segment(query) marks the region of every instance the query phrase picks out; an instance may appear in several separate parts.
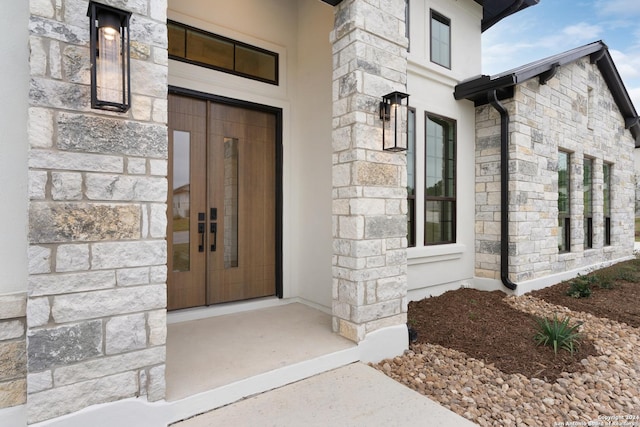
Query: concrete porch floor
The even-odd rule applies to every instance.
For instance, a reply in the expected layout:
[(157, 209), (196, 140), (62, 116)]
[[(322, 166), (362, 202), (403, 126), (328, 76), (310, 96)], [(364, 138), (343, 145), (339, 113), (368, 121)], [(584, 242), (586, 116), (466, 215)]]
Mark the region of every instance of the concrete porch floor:
[[(168, 402), (175, 401), (277, 370), (294, 366), (333, 354), (356, 349), (356, 344), (332, 332), (330, 315), (300, 303), (293, 303), (279, 306), (172, 324), (167, 326), (166, 397)], [(326, 369), (332, 369), (354, 360), (342, 357), (328, 365)], [(265, 390), (254, 390), (258, 393)]]

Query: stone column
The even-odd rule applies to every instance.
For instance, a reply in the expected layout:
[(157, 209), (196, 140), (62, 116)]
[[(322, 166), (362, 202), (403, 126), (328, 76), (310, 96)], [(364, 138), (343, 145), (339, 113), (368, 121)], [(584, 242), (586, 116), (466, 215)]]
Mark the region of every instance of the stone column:
[(374, 2), (363, 0), (345, 0), (336, 8), (335, 26), (332, 32), (333, 54), (333, 233), (334, 243), (333, 270), (333, 328), (340, 334), (356, 342), (364, 340), (367, 334), (378, 329), (405, 324), (407, 305), (407, 261), (406, 156), (402, 153), (390, 153), (382, 151), (382, 126), (379, 116), (379, 104), (383, 95), (396, 90), (406, 92), (407, 40), (405, 36), (405, 0)]
[(73, 0), (30, 0), (30, 68), (31, 80), (29, 98), (29, 269), (27, 315), (27, 410), (29, 424), (76, 411), (86, 406), (145, 395), (151, 401), (163, 398), (165, 389), (166, 284), (167, 116), (167, 67), (166, 0), (104, 1), (133, 12), (131, 23), (131, 69), (132, 109), (122, 114), (90, 109), (89, 34), (88, 2)]

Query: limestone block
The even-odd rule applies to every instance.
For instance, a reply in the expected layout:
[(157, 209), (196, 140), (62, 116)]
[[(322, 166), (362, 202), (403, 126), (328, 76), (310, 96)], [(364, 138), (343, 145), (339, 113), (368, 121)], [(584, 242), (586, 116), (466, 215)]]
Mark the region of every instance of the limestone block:
[(20, 340), (4, 341), (0, 342), (0, 381), (19, 378), (26, 376), (27, 357), (26, 356), (26, 343), (24, 339)]
[(52, 0), (30, 0), (29, 3), (30, 14), (40, 16), (46, 18), (54, 18), (54, 9), (53, 5)]
[(35, 246), (31, 245), (28, 249), (28, 270), (29, 274), (36, 274), (47, 273), (51, 272), (51, 249), (46, 247), (40, 246)]
[[(149, 62), (131, 59), (131, 83), (132, 89), (135, 93), (149, 97), (160, 98), (166, 97), (168, 77), (168, 66), (160, 65)], [(158, 27), (157, 23), (153, 24)], [(162, 27), (167, 27), (163, 25)]]
[(167, 191), (167, 182), (165, 178), (160, 178), (141, 176), (130, 176), (98, 174), (87, 174), (85, 178), (86, 194), (87, 198), (92, 200), (119, 201), (151, 201), (162, 202), (166, 201)]
[(49, 72), (51, 77), (55, 79), (62, 79), (62, 71), (60, 46), (59, 42), (55, 41), (51, 41), (49, 47)]
[(66, 172), (51, 172), (52, 180), (52, 185), (51, 192), (53, 200), (82, 200), (82, 177), (80, 173)]
[(48, 107), (80, 111), (88, 111), (90, 108), (90, 90), (89, 86), (68, 83), (60, 80), (54, 80), (38, 77), (33, 77), (30, 82), (29, 98), (33, 106)]
[(79, 382), (116, 374), (129, 371), (133, 371), (165, 362), (165, 347), (155, 347), (128, 353), (98, 358), (62, 367), (57, 367), (54, 373), (54, 379), (57, 386), (62, 386)]
[(82, 46), (69, 45), (64, 47), (62, 54), (62, 68), (66, 80), (72, 83), (86, 84), (86, 85), (90, 84), (90, 55), (88, 47)]
[(147, 161), (143, 158), (127, 158), (127, 174), (142, 175), (146, 174), (146, 165)]
[(54, 295), (67, 293), (80, 292), (113, 288), (116, 284), (114, 271), (92, 271), (90, 272), (73, 273), (50, 275), (38, 275), (30, 276), (28, 280), (28, 288), (30, 297), (49, 295)]
[(406, 296), (407, 288), (406, 277), (401, 276), (397, 277), (394, 277), (379, 279), (376, 288), (376, 296), (378, 302), (401, 299)]
[(150, 174), (152, 175), (166, 177), (168, 173), (168, 163), (166, 160), (162, 160), (150, 159), (149, 164), (150, 162)]
[(158, 240), (154, 241), (114, 242), (96, 243), (92, 245), (92, 269), (100, 269), (137, 267), (166, 264), (167, 249), (165, 240)]
[(71, 322), (85, 319), (89, 319), (166, 308), (166, 287), (162, 285), (149, 285), (139, 287), (121, 288), (77, 294), (61, 295), (54, 298), (52, 312), (54, 320), (59, 323)]
[(147, 335), (146, 331), (145, 316), (143, 313), (133, 314), (133, 315), (113, 317), (106, 322), (106, 354), (109, 355), (131, 351), (141, 349), (146, 347), (146, 341)]
[(53, 382), (52, 371), (48, 370), (43, 372), (35, 373), (29, 373), (27, 376), (27, 387), (28, 393), (36, 393), (53, 387)]
[(350, 214), (355, 215), (385, 215), (385, 199), (371, 199), (359, 198), (350, 200)]
[[(137, 15), (133, 15), (131, 21), (131, 39), (139, 41), (139, 42), (167, 49), (167, 29), (166, 25), (158, 25), (158, 23), (146, 17)], [(166, 84), (166, 79), (164, 83)]]
[(167, 0), (151, 0), (149, 8), (149, 16), (154, 19), (161, 22), (165, 22), (167, 18)]
[(46, 186), (48, 179), (48, 175), (46, 171), (38, 171), (30, 170), (28, 173), (29, 184), (28, 182), (29, 196), (30, 200), (44, 200), (46, 197)]
[(102, 321), (96, 320), (77, 324), (34, 330), (30, 330), (28, 336), (28, 348), (29, 372), (35, 372), (45, 370), (57, 366), (66, 365), (101, 355), (103, 338), (102, 333)]
[(364, 228), (365, 222), (363, 217), (355, 216), (341, 216), (338, 218), (339, 226), (339, 233), (338, 237), (346, 239), (360, 239), (364, 237)]
[(0, 341), (9, 340), (22, 337), (25, 331), (25, 327), (24, 320), (20, 319), (21, 320), (8, 320), (0, 321)]
[(49, 321), (50, 315), (50, 305), (49, 300), (46, 296), (41, 298), (30, 298), (27, 302), (27, 323), (30, 328), (46, 325)]
[(117, 286), (127, 286), (144, 285), (150, 283), (149, 276), (149, 267), (143, 267), (139, 268), (133, 268), (121, 269), (117, 270), (116, 274)]
[(339, 187), (347, 186), (351, 184), (351, 164), (341, 164), (339, 165), (334, 165), (332, 174), (333, 184), (334, 188)]
[(72, 245), (59, 245), (56, 252), (56, 271), (61, 272), (75, 271), (88, 270), (90, 266), (89, 256), (90, 258), (89, 245), (85, 244), (76, 244)]
[(135, 396), (138, 390), (136, 372), (127, 372), (109, 376), (56, 388), (29, 395), (28, 420), (29, 424), (57, 417), (69, 413), (74, 412), (91, 405), (113, 401)]
[(26, 315), (26, 293), (16, 293), (14, 294), (10, 294), (0, 295), (0, 319), (10, 319), (22, 317)]
[(134, 239), (140, 237), (140, 206), (131, 205), (75, 203), (53, 203), (40, 202), (31, 204), (29, 211), (29, 237), (31, 243), (48, 243), (82, 241), (93, 241), (119, 239)]
[[(131, 59), (142, 60), (148, 60), (151, 54), (151, 47), (147, 44), (139, 42), (135, 40), (132, 40), (130, 45), (131, 49), (130, 56), (131, 54)], [(135, 99), (133, 103), (135, 106)]]
[(20, 405), (26, 403), (26, 380), (21, 378), (22, 379), (18, 379), (0, 382), (0, 409)]
[(154, 266), (150, 268), (150, 283), (155, 284), (166, 283), (167, 279), (167, 270), (166, 266), (162, 265), (163, 266)]
[(29, 167), (33, 168), (54, 169), (71, 170), (87, 172), (123, 173), (124, 163), (122, 157), (75, 153), (56, 152), (41, 150), (31, 150), (29, 154)]
[(354, 179), (354, 184), (358, 185), (385, 186), (393, 187), (398, 185), (399, 181), (399, 172), (397, 166), (386, 164), (373, 163), (357, 162)]
[(44, 42), (42, 38), (33, 36), (29, 38), (30, 56), (30, 70), (32, 76), (45, 76), (47, 68), (48, 60), (47, 54), (44, 47)]
[(164, 204), (152, 204), (149, 206), (150, 210), (150, 222), (149, 233), (151, 238), (166, 238), (167, 222), (167, 211), (166, 213), (167, 206)]
[(402, 215), (397, 215), (395, 216), (379, 216), (367, 217), (365, 220), (365, 229), (364, 235), (365, 239), (370, 239), (405, 236), (407, 231), (407, 223), (406, 216)]
[(148, 121), (151, 119), (152, 109), (152, 98), (146, 96), (134, 95), (132, 97), (132, 115), (135, 120)]
[(152, 311), (147, 314), (147, 321), (149, 333), (149, 345), (165, 345), (166, 341), (167, 327), (166, 310), (162, 309), (163, 310), (158, 310)]
[[(71, 113), (59, 113), (58, 122), (58, 146), (61, 150), (74, 151), (83, 151), (92, 153), (115, 154), (166, 159), (168, 151), (167, 142), (167, 130), (165, 126), (154, 124), (142, 123), (101, 116), (93, 116)], [(166, 80), (164, 89), (166, 93)]]
[[(160, 99), (154, 99), (153, 104), (153, 111), (152, 118), (154, 122), (162, 124), (167, 124), (167, 116), (168, 104), (166, 98), (162, 98)], [(162, 51), (166, 58), (166, 50), (162, 50)]]
[(53, 142), (53, 114), (51, 110), (44, 108), (38, 108), (34, 107), (29, 109), (28, 116), (28, 131), (29, 143), (32, 148), (44, 148), (51, 147)]
[(165, 373), (165, 365), (163, 365), (152, 367), (149, 371), (148, 387), (147, 392), (147, 396), (148, 400), (152, 402), (164, 399), (165, 395), (166, 386)]
[(381, 319), (399, 314), (401, 311), (400, 301), (396, 300), (389, 301), (385, 301), (374, 304), (358, 306), (352, 307), (351, 320), (359, 325), (367, 322)]

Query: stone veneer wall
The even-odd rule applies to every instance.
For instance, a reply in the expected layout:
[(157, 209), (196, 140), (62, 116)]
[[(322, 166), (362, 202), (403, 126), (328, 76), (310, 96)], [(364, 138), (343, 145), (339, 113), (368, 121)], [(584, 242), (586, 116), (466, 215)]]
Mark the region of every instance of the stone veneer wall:
[(333, 303), (334, 329), (344, 336), (356, 342), (363, 340), (368, 333), (381, 328), (406, 323), (407, 300), (406, 225), (406, 158), (404, 153), (390, 153), (382, 151), (382, 126), (379, 117), (379, 105), (382, 96), (395, 90), (406, 92), (407, 41), (404, 28), (405, 0), (392, 0), (383, 2), (360, 0), (345, 0), (336, 8), (335, 25), (332, 35), (334, 64), (333, 85), (333, 227), (334, 246), (333, 267)]
[(27, 366), (26, 347), (26, 318), (26, 296), (23, 292), (18, 294), (0, 295), (0, 409), (24, 404), (26, 400), (26, 378)]
[(27, 410), (29, 424), (79, 410), (89, 405), (144, 395), (151, 401), (163, 399), (165, 390), (166, 285), (167, 111), (167, 65), (166, 0), (105, 0), (105, 3), (131, 11), (131, 64), (132, 108), (125, 115), (90, 109), (89, 36), (88, 0), (30, 0), (30, 66), (31, 74), (29, 120), (29, 269), (27, 315)]
[[(585, 58), (559, 68), (557, 75), (545, 85), (540, 85), (536, 78), (516, 86), (514, 98), (503, 102), (510, 115), (510, 216), (509, 275), (514, 282), (526, 281), (631, 255), (634, 237), (634, 203), (635, 197), (633, 155), (634, 143), (630, 132), (624, 128), (624, 121), (597, 66)], [(500, 117), (493, 107), (488, 105), (476, 108), (476, 277), (500, 279)], [(558, 150), (570, 152), (571, 253), (558, 253), (558, 195), (557, 168)], [(593, 193), (593, 249), (584, 249), (583, 212), (583, 161), (586, 156), (594, 159)], [(604, 247), (603, 191), (603, 162), (612, 163), (611, 246)]]

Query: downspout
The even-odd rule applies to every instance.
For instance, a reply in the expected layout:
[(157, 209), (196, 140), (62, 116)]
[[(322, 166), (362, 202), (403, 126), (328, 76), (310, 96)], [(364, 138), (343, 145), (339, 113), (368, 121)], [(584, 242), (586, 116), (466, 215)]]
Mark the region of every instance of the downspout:
[(497, 92), (495, 89), (488, 92), (487, 96), (491, 104), (500, 114), (501, 118), (500, 129), (501, 151), (500, 165), (501, 181), (501, 240), (500, 271), (501, 281), (508, 289), (513, 290), (517, 289), (517, 284), (511, 281), (508, 276), (509, 258), (509, 202), (508, 198), (509, 180), (509, 172), (508, 168), (509, 162), (509, 115), (507, 110), (499, 101), (497, 97)]

